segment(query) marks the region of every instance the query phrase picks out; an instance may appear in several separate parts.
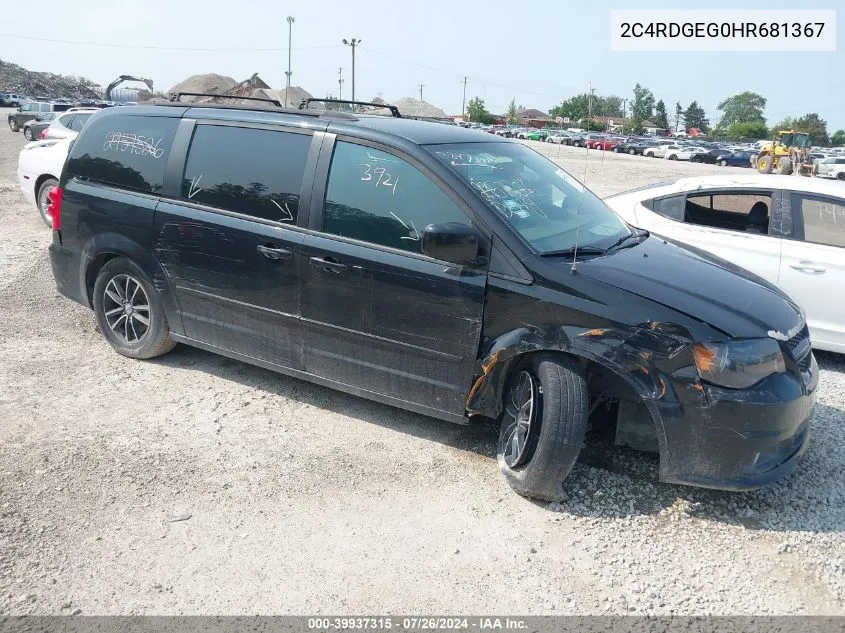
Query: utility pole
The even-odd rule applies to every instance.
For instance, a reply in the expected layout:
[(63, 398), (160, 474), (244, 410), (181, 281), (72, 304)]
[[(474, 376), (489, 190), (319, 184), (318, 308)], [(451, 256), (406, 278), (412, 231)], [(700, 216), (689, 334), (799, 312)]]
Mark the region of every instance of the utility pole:
[(361, 40), (353, 38), (349, 40), (344, 38), (342, 41), (343, 44), (351, 47), (352, 51), (352, 101), (355, 101), (355, 50), (357, 46), (361, 44)]
[(289, 92), (291, 85), (291, 80), (292, 72), (291, 68), (292, 36), (292, 25), (295, 21), (294, 16), (287, 16), (287, 21), (289, 25), (289, 44), (288, 67), (286, 74), (285, 106), (288, 106), (289, 102)]
[(588, 112), (587, 131), (590, 132), (590, 125), (592, 122), (592, 102), (593, 90), (591, 86), (591, 82), (589, 83), (588, 104)]
[(462, 83), (463, 83), (463, 95), (462, 116), (462, 120), (465, 116), (466, 109), (466, 95), (467, 77), (465, 76)]
[(342, 77), (342, 73), (343, 69), (341, 66), (338, 71), (338, 75), (339, 77), (338, 81), (339, 87), (339, 96), (338, 98), (342, 100), (342, 85), (344, 81)]
[(625, 126), (626, 110), (627, 98), (623, 98), (623, 106), (622, 125), (622, 129), (623, 135), (625, 132)]
[(423, 90), (424, 84), (419, 84), (418, 87), (419, 87), (420, 97), (420, 101), (423, 101)]

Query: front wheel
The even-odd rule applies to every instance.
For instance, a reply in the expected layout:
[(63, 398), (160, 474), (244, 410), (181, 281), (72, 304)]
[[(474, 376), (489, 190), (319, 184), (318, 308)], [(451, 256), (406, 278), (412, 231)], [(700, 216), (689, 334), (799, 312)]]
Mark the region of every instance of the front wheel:
[(560, 500), (562, 496), (562, 482), (575, 464), (586, 432), (589, 401), (587, 383), (577, 362), (566, 356), (543, 353), (531, 358), (514, 372), (506, 395), (505, 408), (501, 419), (497, 455), (500, 470), (514, 490), (523, 496), (550, 501)]
[(676, 155), (673, 154), (668, 157), (669, 160), (676, 160), (678, 159), (677, 155)]
[(9, 117), (8, 122), (11, 131), (14, 132), (18, 132), (19, 128), (15, 120)]
[(841, 172), (837, 174), (836, 178), (841, 181), (845, 181), (845, 172)]
[(719, 160), (719, 165), (724, 167), (728, 164), (726, 160), (721, 160), (720, 162)]
[(158, 292), (140, 267), (130, 260), (118, 257), (107, 262), (98, 274), (94, 287), (94, 311), (100, 330), (111, 345), (119, 353), (130, 358), (147, 359), (167, 353), (176, 345), (170, 336), (170, 332)]
[(628, 150), (628, 154), (631, 155), (636, 155), (636, 150), (632, 148)]
[(24, 134), (25, 139), (29, 141), (33, 141), (35, 139), (34, 138), (31, 127), (25, 127), (23, 132)]

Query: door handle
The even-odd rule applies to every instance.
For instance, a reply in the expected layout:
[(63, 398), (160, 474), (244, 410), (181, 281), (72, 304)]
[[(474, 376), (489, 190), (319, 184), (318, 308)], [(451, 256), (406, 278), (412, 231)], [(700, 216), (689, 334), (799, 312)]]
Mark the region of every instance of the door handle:
[(256, 250), (269, 259), (276, 260), (289, 260), (292, 256), (292, 251), (270, 244), (258, 245)]
[(340, 274), (348, 269), (347, 265), (330, 258), (311, 257), (310, 262), (311, 266), (320, 270), (336, 274)]
[(797, 264), (790, 264), (789, 266), (794, 269), (804, 272), (811, 273), (822, 273), (826, 272), (826, 268), (821, 266), (816, 265), (812, 262), (800, 262)]

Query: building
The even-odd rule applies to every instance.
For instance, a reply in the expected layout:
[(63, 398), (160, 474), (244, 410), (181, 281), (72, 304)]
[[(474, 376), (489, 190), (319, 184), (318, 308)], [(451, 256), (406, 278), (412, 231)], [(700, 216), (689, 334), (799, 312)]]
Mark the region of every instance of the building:
[(545, 127), (554, 120), (546, 113), (536, 109), (529, 108), (517, 111), (517, 123), (522, 126), (539, 128)]

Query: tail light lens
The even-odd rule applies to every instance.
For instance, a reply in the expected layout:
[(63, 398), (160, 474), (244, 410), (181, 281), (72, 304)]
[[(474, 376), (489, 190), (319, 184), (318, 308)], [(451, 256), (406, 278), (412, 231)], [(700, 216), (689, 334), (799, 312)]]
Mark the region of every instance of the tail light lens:
[(46, 138), (47, 130), (46, 128), (40, 132), (40, 139), (43, 140), (47, 139)]
[(61, 214), (62, 192), (62, 187), (54, 187), (48, 192), (49, 201), (48, 212), (52, 221), (52, 229), (56, 231), (61, 229)]

